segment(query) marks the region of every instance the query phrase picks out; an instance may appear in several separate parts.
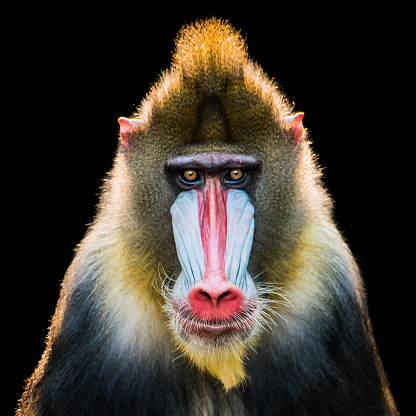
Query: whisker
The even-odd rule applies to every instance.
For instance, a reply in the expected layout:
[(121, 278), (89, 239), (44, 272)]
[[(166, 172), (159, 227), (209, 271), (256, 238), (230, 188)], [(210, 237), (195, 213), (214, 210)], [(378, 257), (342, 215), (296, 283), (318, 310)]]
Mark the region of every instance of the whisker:
[(185, 355), (185, 352), (183, 352), (183, 353), (171, 360), (173, 361), (170, 362), (173, 362), (177, 360)]
[(259, 273), (259, 274), (252, 278), (253, 281), (261, 275), (267, 271), (265, 270)]

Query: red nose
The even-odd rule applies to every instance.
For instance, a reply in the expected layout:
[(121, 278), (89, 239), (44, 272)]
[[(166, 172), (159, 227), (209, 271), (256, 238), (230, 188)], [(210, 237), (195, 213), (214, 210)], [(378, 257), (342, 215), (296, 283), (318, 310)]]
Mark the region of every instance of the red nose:
[(244, 296), (242, 292), (238, 287), (226, 280), (220, 282), (216, 281), (204, 280), (195, 285), (189, 292), (189, 303), (192, 310), (199, 318), (210, 319), (229, 319), (241, 310), (244, 300)]

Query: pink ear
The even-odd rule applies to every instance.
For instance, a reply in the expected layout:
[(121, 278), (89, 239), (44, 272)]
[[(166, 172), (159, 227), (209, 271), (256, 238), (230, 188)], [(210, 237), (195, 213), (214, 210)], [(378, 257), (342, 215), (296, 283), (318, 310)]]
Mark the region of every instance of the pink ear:
[(128, 147), (129, 149), (129, 140), (131, 136), (132, 133), (141, 125), (141, 121), (137, 119), (129, 119), (124, 117), (120, 117), (118, 120), (120, 127), (120, 136), (124, 143), (127, 149)]
[(300, 112), (290, 116), (284, 117), (283, 120), (286, 125), (286, 129), (290, 131), (293, 135), (296, 147), (302, 138), (304, 127), (303, 129), (302, 120), (304, 116), (304, 113)]

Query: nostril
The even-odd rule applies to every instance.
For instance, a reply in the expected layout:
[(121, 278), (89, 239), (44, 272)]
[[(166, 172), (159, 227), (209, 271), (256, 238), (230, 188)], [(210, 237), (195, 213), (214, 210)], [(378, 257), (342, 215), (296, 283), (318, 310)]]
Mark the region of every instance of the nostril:
[(202, 290), (199, 290), (199, 294), (208, 301), (211, 301), (212, 299), (210, 295), (206, 292)]
[(227, 291), (223, 293), (218, 296), (218, 301), (220, 301), (220, 299), (223, 299), (232, 294), (231, 293), (230, 291), (229, 291)]

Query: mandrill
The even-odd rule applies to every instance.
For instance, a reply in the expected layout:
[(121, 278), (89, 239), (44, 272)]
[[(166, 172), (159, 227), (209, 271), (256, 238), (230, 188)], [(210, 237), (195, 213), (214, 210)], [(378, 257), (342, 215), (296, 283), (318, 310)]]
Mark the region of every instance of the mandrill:
[(356, 263), (332, 220), (331, 199), (321, 181), (321, 174), (302, 123), (303, 113), (297, 113), (279, 89), (248, 56), (245, 42), (229, 23), (214, 18), (184, 27), (179, 33), (171, 67), (152, 88), (132, 118), (120, 118), (120, 140), (114, 166), (106, 180), (95, 219), (78, 249), (64, 280), (43, 357), (27, 384), (16, 414), (20, 416), (168, 416), (367, 415), (398, 415), (373, 339), (362, 282)]

